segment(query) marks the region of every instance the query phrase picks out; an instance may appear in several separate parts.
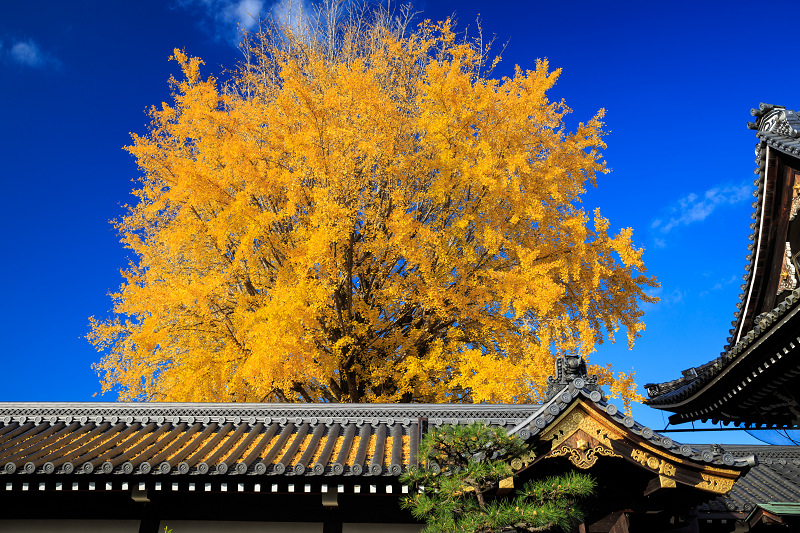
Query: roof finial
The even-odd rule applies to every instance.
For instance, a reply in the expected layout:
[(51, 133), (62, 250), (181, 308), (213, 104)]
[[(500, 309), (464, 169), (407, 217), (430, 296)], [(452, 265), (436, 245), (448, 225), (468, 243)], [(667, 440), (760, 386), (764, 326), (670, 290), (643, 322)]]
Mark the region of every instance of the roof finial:
[(549, 401), (565, 387), (578, 379), (583, 380), (583, 388), (591, 391), (600, 389), (597, 375), (589, 375), (585, 361), (581, 356), (575, 355), (564, 355), (556, 358), (556, 375), (548, 377), (547, 382), (548, 386), (545, 395), (545, 401)]

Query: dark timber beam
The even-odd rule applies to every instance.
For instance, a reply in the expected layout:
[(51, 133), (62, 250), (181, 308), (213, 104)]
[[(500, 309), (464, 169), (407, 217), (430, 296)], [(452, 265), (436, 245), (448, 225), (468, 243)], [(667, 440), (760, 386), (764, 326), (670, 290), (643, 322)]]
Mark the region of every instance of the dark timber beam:
[(643, 494), (644, 496), (648, 496), (653, 493), (663, 488), (676, 488), (676, 481), (665, 476), (659, 475), (650, 480)]

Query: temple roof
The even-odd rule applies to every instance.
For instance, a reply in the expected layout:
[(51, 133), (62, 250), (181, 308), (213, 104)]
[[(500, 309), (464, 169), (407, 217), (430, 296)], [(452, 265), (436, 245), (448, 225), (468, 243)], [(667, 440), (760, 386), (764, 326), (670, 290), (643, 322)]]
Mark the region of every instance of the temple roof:
[(340, 475), (398, 475), (414, 462), (421, 425), (461, 424), (477, 421), (499, 426), (514, 427), (539, 409), (539, 405), (369, 404), (258, 404), (26, 403), (0, 404), (0, 474), (26, 473), (69, 474), (75, 473), (168, 474)]
[(684, 457), (694, 462), (722, 466), (745, 467), (751, 465), (752, 459), (748, 457), (736, 457), (716, 449), (712, 450), (707, 447), (682, 444), (639, 423), (631, 416), (619, 410), (615, 404), (608, 402), (606, 397), (599, 391), (588, 389), (584, 380), (579, 378), (568, 385), (558, 394), (541, 406), (541, 408), (508, 432), (518, 434), (525, 440), (533, 439), (539, 434), (546, 432), (556, 418), (570, 406), (578, 398), (592, 405), (598, 410), (603, 412), (608, 420), (616, 425), (622, 430), (642, 439), (651, 447)]
[(788, 175), (778, 175), (778, 169), (800, 169), (800, 120), (795, 113), (780, 106), (762, 104), (751, 112), (757, 121), (748, 123), (748, 127), (757, 130), (756, 163), (754, 187), (753, 218), (741, 294), (727, 342), (720, 356), (706, 363), (683, 371), (683, 376), (667, 382), (645, 384), (649, 397), (645, 403), (656, 408), (674, 411), (669, 422), (678, 423), (701, 419), (720, 420), (748, 425), (791, 426), (799, 422), (796, 406), (791, 400), (767, 401), (778, 397), (789, 382), (795, 381), (800, 371), (794, 351), (800, 343), (797, 327), (800, 292), (797, 288), (786, 289), (779, 285), (777, 278), (783, 275), (779, 263), (784, 255), (784, 246), (788, 250), (790, 211), (795, 212)]
[(730, 493), (713, 499), (700, 507), (700, 511), (719, 511), (750, 512), (758, 506), (778, 502), (795, 504), (800, 503), (800, 446), (742, 445), (725, 445), (726, 452), (740, 458), (752, 455), (756, 457), (756, 464), (735, 483)]
[(502, 427), (528, 441), (533, 441), (578, 400), (588, 404), (619, 432), (633, 434), (651, 447), (696, 463), (729, 467), (747, 467), (748, 460), (679, 443), (640, 424), (611, 404), (590, 380), (579, 377), (564, 384), (546, 403), (534, 405), (382, 404), (216, 404), (0, 403), (0, 474), (21, 475), (37, 473), (57, 475), (99, 474), (176, 475), (222, 475), (397, 476), (415, 463), (419, 439), (428, 426), (481, 422)]
[(512, 469), (526, 476), (567, 468), (591, 469), (609, 478), (605, 484), (618, 487), (643, 515), (669, 504), (679, 510), (684, 500), (692, 507), (707, 501), (698, 511), (704, 516), (747, 512), (767, 503), (800, 501), (800, 452), (794, 447), (754, 447), (682, 444), (641, 424), (608, 400), (598, 386), (596, 377), (586, 375), (585, 366), (572, 364), (562, 357), (544, 403), (532, 405), (450, 404), (347, 404), (65, 403), (0, 403), (0, 494), (25, 509), (34, 502), (46, 502), (52, 517), (64, 515), (75, 502), (107, 501), (129, 513), (140, 512), (124, 502), (160, 502), (169, 509), (199, 500), (191, 495), (216, 493), (232, 506), (254, 501), (251, 496), (267, 492), (291, 508), (290, 494), (307, 506), (310, 496), (322, 497), (323, 506), (361, 494), (370, 494), (370, 504), (387, 510), (388, 495), (408, 493), (409, 488), (398, 483), (399, 474), (417, 464), (417, 452), (421, 436), (433, 427), (478, 422), (504, 427), (528, 443), (527, 452), (511, 461)]

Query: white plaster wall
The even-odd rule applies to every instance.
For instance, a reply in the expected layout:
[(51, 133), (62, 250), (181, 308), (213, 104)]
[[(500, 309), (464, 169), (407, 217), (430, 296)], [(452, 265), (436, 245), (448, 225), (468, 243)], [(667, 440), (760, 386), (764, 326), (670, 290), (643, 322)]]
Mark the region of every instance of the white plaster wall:
[(0, 520), (0, 532), (5, 533), (138, 533), (140, 524), (139, 520)]

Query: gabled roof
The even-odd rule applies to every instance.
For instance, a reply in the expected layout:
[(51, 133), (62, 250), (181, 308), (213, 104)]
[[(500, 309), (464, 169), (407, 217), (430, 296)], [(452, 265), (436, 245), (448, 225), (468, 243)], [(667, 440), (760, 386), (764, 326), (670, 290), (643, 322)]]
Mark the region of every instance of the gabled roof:
[(671, 423), (710, 419), (749, 425), (790, 426), (800, 423), (800, 415), (791, 399), (783, 401), (780, 397), (787, 383), (796, 383), (800, 372), (800, 359), (793, 352), (800, 343), (798, 320), (800, 289), (781, 290), (777, 282), (781, 272), (781, 263), (788, 238), (790, 212), (795, 212), (787, 175), (779, 175), (778, 169), (800, 169), (800, 120), (794, 111), (778, 106), (762, 104), (751, 112), (757, 121), (748, 123), (748, 128), (757, 129), (755, 197), (753, 219), (742, 291), (726, 346), (718, 358), (701, 365), (683, 371), (683, 376), (670, 381), (645, 385), (649, 398), (645, 403), (654, 407), (675, 412), (670, 418)]
[(617, 426), (621, 432), (629, 433), (641, 439), (651, 447), (699, 463), (719, 466), (744, 468), (752, 464), (752, 459), (748, 456), (737, 457), (717, 449), (712, 449), (706, 446), (699, 447), (688, 444), (682, 444), (639, 423), (623, 412), (614, 404), (608, 402), (606, 397), (599, 391), (587, 389), (585, 379), (577, 378), (563, 388), (561, 392), (545, 403), (534, 413), (517, 425), (510, 429), (509, 433), (515, 433), (525, 440), (531, 440), (546, 432), (563, 412), (564, 414), (572, 403), (579, 398), (584, 402), (592, 405), (597, 411), (602, 412), (607, 420)]

